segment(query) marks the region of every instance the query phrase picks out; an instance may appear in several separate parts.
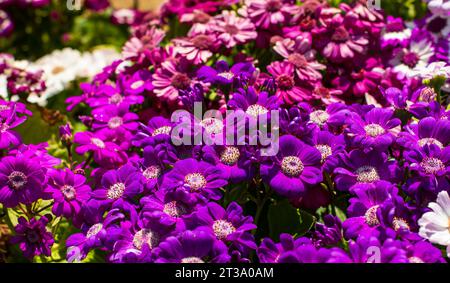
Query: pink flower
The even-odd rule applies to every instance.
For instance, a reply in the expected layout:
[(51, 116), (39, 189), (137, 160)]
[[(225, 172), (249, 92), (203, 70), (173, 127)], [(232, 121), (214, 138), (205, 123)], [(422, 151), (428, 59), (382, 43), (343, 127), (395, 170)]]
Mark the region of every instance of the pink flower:
[(294, 14), (294, 11), (298, 11), (295, 5), (292, 5), (285, 3), (281, 0), (245, 0), (245, 6), (239, 10), (240, 14), (251, 19), (254, 24), (259, 27), (266, 29), (273, 25), (284, 23), (286, 19)]
[(294, 65), (286, 61), (282, 62), (275, 61), (267, 67), (268, 72), (274, 77), (277, 86), (277, 90), (276, 94), (280, 101), (282, 101), (286, 104), (291, 105), (300, 101), (312, 99), (311, 92), (304, 88), (295, 85), (294, 72)]
[(218, 34), (218, 39), (222, 41), (226, 46), (228, 48), (234, 47), (237, 43), (242, 44), (247, 42), (257, 37), (257, 33), (254, 26), (249, 19), (238, 17), (234, 11), (223, 11), (221, 15), (215, 16), (213, 22), (211, 25), (211, 29)]
[(328, 25), (324, 27), (317, 28), (312, 31), (317, 48), (322, 50), (322, 54), (328, 59), (336, 63), (341, 63), (344, 61), (353, 59), (358, 54), (362, 54), (364, 53), (369, 42), (367, 38), (361, 35), (354, 34), (353, 32), (345, 27), (343, 18), (339, 15), (335, 15)]
[(195, 64), (204, 63), (213, 55), (212, 50), (214, 50), (216, 46), (216, 41), (214, 37), (210, 35), (200, 34), (190, 38), (179, 38), (172, 40), (175, 46), (174, 51), (184, 57), (189, 61), (191, 61)]
[(134, 36), (124, 45), (122, 53), (125, 59), (136, 57), (143, 53), (143, 51), (147, 50), (151, 50), (159, 46), (159, 45), (166, 35), (164, 31), (153, 26), (151, 29), (147, 30), (143, 36), (139, 37)]
[(191, 13), (183, 14), (181, 17), (180, 22), (193, 24), (188, 33), (188, 36), (192, 36), (200, 34), (206, 34), (209, 30), (209, 24), (211, 21), (212, 17), (208, 14), (200, 10), (195, 10)]
[(170, 60), (170, 59), (161, 64), (160, 68), (156, 70), (152, 77), (153, 79), (152, 84), (154, 88), (153, 92), (155, 93), (157, 97), (168, 100), (170, 102), (175, 102), (178, 98), (179, 90), (185, 90), (191, 85), (192, 81), (189, 75), (185, 71), (184, 64), (181, 63), (174, 59)]
[(315, 58), (315, 52), (311, 48), (311, 38), (310, 34), (303, 33), (302, 36), (297, 37), (295, 41), (291, 39), (286, 39), (279, 41), (275, 44), (274, 49), (277, 53), (284, 57), (287, 61), (295, 66), (296, 73), (298, 77), (301, 81), (306, 81), (315, 82), (322, 79), (322, 74), (318, 71), (326, 69), (326, 67), (318, 62)]

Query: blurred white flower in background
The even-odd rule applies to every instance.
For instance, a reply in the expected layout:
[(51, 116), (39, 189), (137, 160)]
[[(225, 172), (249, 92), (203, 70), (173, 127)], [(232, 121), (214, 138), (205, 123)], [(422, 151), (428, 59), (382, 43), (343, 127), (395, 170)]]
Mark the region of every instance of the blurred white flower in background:
[(46, 83), (47, 88), (45, 92), (40, 95), (30, 95), (28, 101), (32, 103), (36, 103), (42, 106), (47, 105), (47, 100), (65, 89), (74, 81), (78, 79), (91, 79), (105, 67), (122, 56), (112, 48), (101, 47), (91, 52), (81, 52), (77, 50), (69, 48), (65, 48), (61, 50), (56, 50), (34, 62), (30, 63), (29, 69), (34, 70), (44, 70), (43, 77)]
[(414, 69), (411, 73), (412, 76), (418, 76), (422, 78), (423, 79), (432, 79), (438, 77), (444, 77), (449, 78), (450, 76), (450, 67), (446, 62), (440, 61), (438, 62), (433, 62), (425, 66), (421, 66)]

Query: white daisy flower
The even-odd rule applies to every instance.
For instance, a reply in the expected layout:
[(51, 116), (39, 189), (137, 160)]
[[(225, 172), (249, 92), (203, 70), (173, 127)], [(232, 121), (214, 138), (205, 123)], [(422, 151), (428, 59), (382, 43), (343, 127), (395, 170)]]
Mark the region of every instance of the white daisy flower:
[(409, 49), (404, 49), (399, 52), (390, 62), (391, 65), (394, 66), (393, 70), (400, 75), (407, 76), (414, 76), (414, 68), (423, 68), (427, 66), (430, 59), (434, 54), (434, 49), (431, 42), (426, 39), (419, 42), (411, 42)]
[(425, 67), (416, 67), (411, 73), (415, 76), (419, 76), (423, 79), (432, 79), (436, 77), (440, 76), (448, 78), (450, 77), (450, 66), (448, 66), (446, 62), (440, 61), (438, 62), (433, 62), (428, 65)]
[(447, 246), (447, 251), (448, 257), (450, 254), (450, 197), (446, 191), (443, 191), (438, 194), (436, 202), (429, 203), (428, 207), (432, 209), (432, 211), (425, 213), (418, 221), (419, 227), (420, 225), (419, 234), (420, 236), (427, 239), (432, 243)]

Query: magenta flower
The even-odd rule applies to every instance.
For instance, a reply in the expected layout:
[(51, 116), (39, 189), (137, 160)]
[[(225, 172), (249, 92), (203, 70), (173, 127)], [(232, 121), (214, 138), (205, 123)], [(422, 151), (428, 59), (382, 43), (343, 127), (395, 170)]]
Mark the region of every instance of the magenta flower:
[(52, 211), (56, 216), (63, 216), (67, 218), (71, 218), (77, 215), (80, 211), (82, 206), (90, 197), (90, 187), (85, 184), (86, 179), (83, 175), (75, 174), (67, 169), (65, 170), (55, 170), (51, 172), (46, 192), (52, 194), (52, 197), (55, 201)]
[(286, 105), (291, 105), (297, 102), (311, 99), (311, 92), (304, 88), (296, 85), (294, 77), (294, 65), (286, 61), (282, 62), (276, 62), (271, 63), (267, 68), (268, 72), (273, 76), (276, 82), (277, 90), (276, 94), (280, 101), (283, 101)]
[(35, 256), (39, 255), (50, 256), (51, 254), (51, 248), (54, 242), (52, 233), (47, 231), (46, 225), (48, 224), (50, 216), (43, 216), (38, 220), (32, 218), (29, 222), (23, 217), (18, 218), (18, 223), (15, 229), (16, 235), (11, 240), (11, 244), (19, 244), (20, 249), (24, 252), (25, 257), (31, 259)]
[(265, 29), (267, 29), (271, 26), (280, 24), (284, 23), (287, 19), (293, 15), (294, 11), (296, 11), (295, 6), (287, 3), (283, 3), (286, 1), (278, 0), (245, 0), (245, 6), (239, 10), (241, 14), (251, 19), (254, 24), (258, 27)]

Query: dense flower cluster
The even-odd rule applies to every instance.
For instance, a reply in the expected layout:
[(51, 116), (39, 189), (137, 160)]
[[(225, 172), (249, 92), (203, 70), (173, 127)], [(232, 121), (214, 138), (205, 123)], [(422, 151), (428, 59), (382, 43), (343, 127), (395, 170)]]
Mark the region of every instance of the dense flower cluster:
[[(85, 157), (81, 164), (71, 159), (61, 162), (47, 153), (44, 145), (24, 145), (12, 128), (25, 121), (28, 114), (24, 104), (4, 101), (0, 105), (0, 148), (5, 152), (0, 162), (0, 202), (4, 207), (22, 210), (25, 217), (19, 218), (12, 241), (19, 244), (27, 258), (42, 254), (50, 256), (53, 239), (45, 225), (52, 219), (35, 208), (36, 201), (48, 203), (54, 216), (67, 218), (79, 230), (65, 240), (68, 261), (83, 261), (92, 251), (101, 250), (109, 262), (201, 263), (257, 262), (270, 263), (357, 263), (372, 262), (393, 263), (446, 262), (440, 249), (450, 245), (450, 119), (447, 82), (450, 74), (448, 1), (429, 1), (430, 14), (410, 24), (369, 8), (363, 1), (331, 7), (325, 2), (310, 0), (302, 2), (274, 0), (215, 1), (170, 1), (163, 6), (161, 15), (134, 26), (131, 37), (122, 50), (123, 58), (110, 64), (89, 83), (82, 84), (83, 95), (67, 98), (68, 110), (83, 112), (79, 117), (88, 130), (74, 133), (69, 124), (61, 127), (60, 136), (70, 156), (76, 154)], [(272, 157), (264, 154), (267, 144), (262, 144), (259, 133), (247, 133), (233, 144), (220, 144), (225, 132), (238, 133), (238, 128), (230, 128), (227, 121), (203, 113), (213, 109), (221, 113), (234, 109), (245, 126), (260, 121), (275, 111), (279, 116), (279, 127), (269, 129), (271, 137), (279, 130), (278, 151)], [(269, 216), (278, 207), (286, 207), (303, 220), (290, 223), (280, 232), (268, 217), (284, 222), (279, 215)], [(183, 132), (183, 138), (207, 137), (205, 143), (179, 144), (177, 130), (188, 122), (198, 130)], [(182, 119), (171, 119), (171, 114), (182, 108), (190, 114)], [(307, 214), (313, 219), (306, 230), (291, 232), (306, 223)], [(196, 105), (202, 105), (202, 117), (196, 115)]]

